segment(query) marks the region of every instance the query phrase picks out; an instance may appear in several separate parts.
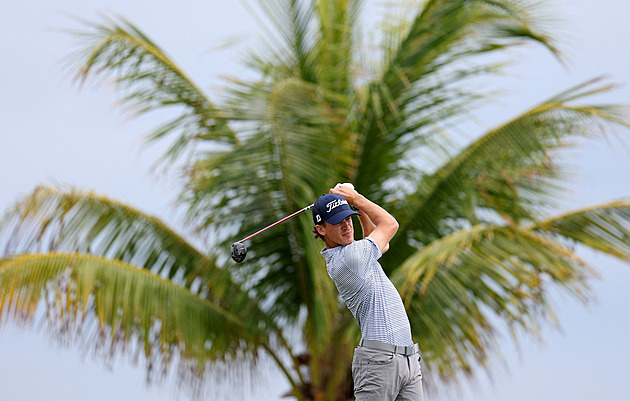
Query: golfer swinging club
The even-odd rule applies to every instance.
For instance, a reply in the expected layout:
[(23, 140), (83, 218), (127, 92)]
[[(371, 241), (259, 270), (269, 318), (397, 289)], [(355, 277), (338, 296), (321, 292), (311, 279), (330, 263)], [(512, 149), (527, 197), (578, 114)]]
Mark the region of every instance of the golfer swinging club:
[[(397, 231), (399, 226), (395, 218), (382, 208), (358, 193), (351, 184), (341, 184), (320, 197), (313, 206), (314, 236), (323, 239), (326, 246), (321, 252), (325, 259), (328, 273), (334, 282), (342, 298), (360, 326), (362, 337), (355, 350), (352, 365), (352, 373), (354, 384), (354, 394), (357, 401), (376, 400), (400, 401), (405, 400), (423, 401), (422, 375), (420, 367), (418, 345), (413, 343), (410, 324), (399, 293), (384, 272), (378, 260), (389, 247), (389, 242)], [(365, 238), (355, 241), (352, 216), (358, 214)], [(360, 213), (353, 211), (350, 205), (355, 207)]]

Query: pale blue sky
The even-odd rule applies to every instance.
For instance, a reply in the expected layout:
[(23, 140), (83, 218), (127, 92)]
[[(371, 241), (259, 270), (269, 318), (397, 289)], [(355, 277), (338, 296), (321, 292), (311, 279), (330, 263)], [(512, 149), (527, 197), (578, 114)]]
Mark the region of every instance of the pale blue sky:
[[(149, 120), (128, 120), (114, 107), (115, 97), (110, 90), (89, 86), (78, 92), (62, 69), (60, 61), (73, 47), (68, 36), (55, 32), (55, 28), (72, 26), (64, 12), (94, 19), (99, 12), (116, 12), (139, 26), (176, 60), (197, 83), (213, 92), (220, 74), (236, 74), (242, 46), (220, 51), (214, 47), (227, 37), (248, 38), (258, 33), (239, 1), (131, 1), (27, 0), (0, 2), (0, 122), (0, 211), (4, 211), (18, 198), (40, 184), (66, 184), (102, 193), (158, 216), (177, 228), (172, 202), (176, 194), (173, 177), (152, 175), (149, 168), (161, 151), (157, 148), (141, 149), (141, 138), (153, 124)], [(603, 276), (593, 284), (598, 301), (586, 308), (574, 300), (558, 297), (557, 310), (563, 331), (544, 329), (542, 346), (524, 339), (519, 356), (509, 344), (505, 349), (505, 368), (497, 361), (492, 384), (483, 377), (456, 396), (439, 398), (466, 401), (589, 401), (593, 400), (630, 401), (630, 315), (629, 311), (630, 266), (603, 256), (583, 253)], [(558, 64), (548, 53), (532, 48), (517, 53), (512, 77), (500, 83), (511, 91), (483, 118), (492, 126), (565, 89), (601, 74), (625, 85), (605, 98), (607, 102), (630, 103), (630, 23), (630, 3), (618, 0), (560, 0), (547, 2), (554, 5), (550, 16), (558, 17), (556, 35), (567, 58), (566, 68)], [(146, 388), (142, 370), (123, 360), (106, 367), (72, 347), (58, 347), (42, 333), (9, 325), (0, 328), (0, 401), (169, 400), (177, 398), (171, 385)], [(630, 196), (630, 151), (616, 142), (598, 141), (570, 153), (575, 172), (573, 192), (566, 199), (567, 209)], [(256, 392), (244, 392), (248, 400), (276, 400), (288, 387), (272, 369), (266, 382), (257, 384)]]

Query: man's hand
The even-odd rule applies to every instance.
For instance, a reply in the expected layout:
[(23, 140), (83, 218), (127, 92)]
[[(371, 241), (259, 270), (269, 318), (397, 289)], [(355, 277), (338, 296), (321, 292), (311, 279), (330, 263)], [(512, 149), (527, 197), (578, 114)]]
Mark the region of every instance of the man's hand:
[(328, 192), (341, 195), (348, 201), (349, 205), (354, 206), (356, 200), (361, 196), (354, 188), (351, 184), (346, 183), (342, 184), (338, 184)]

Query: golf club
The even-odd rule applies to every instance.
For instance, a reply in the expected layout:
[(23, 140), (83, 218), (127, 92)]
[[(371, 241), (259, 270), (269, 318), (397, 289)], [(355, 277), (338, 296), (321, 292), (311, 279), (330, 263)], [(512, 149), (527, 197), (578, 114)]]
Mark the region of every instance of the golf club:
[(247, 249), (244, 243), (247, 240), (295, 216), (303, 212), (312, 208), (315, 204), (312, 204), (300, 210), (295, 212), (268, 226), (246, 237), (241, 240), (236, 242), (231, 245), (231, 257), (235, 262), (240, 263), (244, 261), (247, 253)]

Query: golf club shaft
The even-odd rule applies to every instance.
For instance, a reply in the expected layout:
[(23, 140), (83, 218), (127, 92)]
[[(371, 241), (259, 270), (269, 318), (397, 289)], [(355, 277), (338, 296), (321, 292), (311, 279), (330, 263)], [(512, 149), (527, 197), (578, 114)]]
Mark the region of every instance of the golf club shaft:
[(246, 237), (239, 241), (238, 242), (242, 243), (247, 240), (267, 230), (268, 229), (273, 227), (297, 215), (307, 210), (308, 210), (314, 206), (314, 204), (312, 204), (308, 206), (287, 216), (280, 220), (254, 233)]

